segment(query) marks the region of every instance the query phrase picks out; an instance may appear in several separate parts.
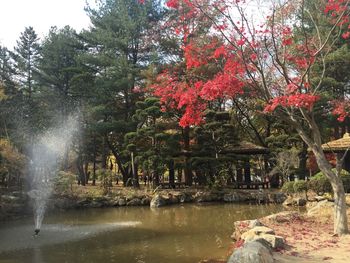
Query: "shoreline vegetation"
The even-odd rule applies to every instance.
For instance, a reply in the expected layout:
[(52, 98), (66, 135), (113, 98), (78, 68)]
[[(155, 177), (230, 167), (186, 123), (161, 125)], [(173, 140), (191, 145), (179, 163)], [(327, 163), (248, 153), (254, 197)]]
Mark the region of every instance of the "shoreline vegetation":
[[(274, 190), (256, 190), (234, 189), (225, 188), (219, 189), (197, 188), (190, 188), (171, 190), (173, 189), (158, 189), (154, 190), (146, 188), (140, 189), (125, 188), (117, 186), (112, 188), (108, 194), (104, 194), (102, 189), (98, 186), (94, 186), (84, 187), (74, 186), (73, 192), (64, 194), (53, 194), (48, 203), (48, 210), (92, 208), (131, 206), (150, 206), (151, 208), (172, 205), (180, 205), (186, 203), (200, 203), (209, 202), (265, 204), (271, 203), (276, 204), (282, 204), (287, 198), (285, 194)], [(32, 214), (32, 206), (29, 197), (23, 192), (16, 192), (3, 193), (0, 197), (0, 221), (4, 221)]]

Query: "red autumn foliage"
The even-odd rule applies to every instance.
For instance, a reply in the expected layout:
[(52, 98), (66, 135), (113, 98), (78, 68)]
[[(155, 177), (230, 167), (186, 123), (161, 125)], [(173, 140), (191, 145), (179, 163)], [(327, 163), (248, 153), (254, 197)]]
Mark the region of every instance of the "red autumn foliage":
[[(286, 109), (300, 109), (311, 112), (315, 104), (320, 100), (321, 96), (310, 81), (305, 77), (312, 66), (316, 63), (319, 52), (318, 38), (309, 37), (306, 41), (295, 36), (290, 24), (286, 23), (275, 22), (275, 15), (266, 17), (266, 22), (256, 26), (250, 24), (245, 20), (244, 13), (239, 13), (241, 17), (240, 21), (229, 20), (224, 14), (219, 20), (214, 19), (216, 13), (226, 14), (235, 7), (239, 11), (244, 9), (246, 2), (238, 0), (233, 1), (215, 0), (168, 0), (165, 5), (170, 9), (175, 10), (178, 14), (177, 18), (164, 23), (174, 28), (175, 35), (182, 37), (183, 58), (186, 69), (182, 70), (173, 70), (161, 73), (152, 88), (155, 95), (160, 97), (162, 102), (169, 108), (180, 110), (182, 114), (180, 121), (180, 126), (197, 125), (203, 121), (203, 112), (208, 102), (219, 99), (228, 100), (246, 93), (259, 95), (256, 89), (252, 88), (258, 81), (267, 81), (256, 77), (260, 71), (264, 61), (270, 61), (270, 65), (264, 66), (264, 71), (274, 77), (272, 81), (264, 91), (266, 104), (264, 112), (268, 113), (276, 110), (280, 107)], [(342, 0), (327, 0), (323, 14), (337, 27), (349, 28), (349, 11), (347, 7), (348, 1)], [(340, 121), (344, 120), (350, 110), (345, 103), (337, 101), (333, 111)], [(287, 17), (290, 13), (295, 13), (298, 6), (297, 2), (290, 1), (279, 12)], [(222, 64), (220, 71), (213, 74), (203, 74), (203, 66)], [(349, 29), (341, 35), (345, 39), (350, 37)], [(204, 26), (207, 33), (206, 37), (200, 36)], [(225, 37), (218, 40), (223, 34)], [(211, 6), (216, 8), (207, 8)]]

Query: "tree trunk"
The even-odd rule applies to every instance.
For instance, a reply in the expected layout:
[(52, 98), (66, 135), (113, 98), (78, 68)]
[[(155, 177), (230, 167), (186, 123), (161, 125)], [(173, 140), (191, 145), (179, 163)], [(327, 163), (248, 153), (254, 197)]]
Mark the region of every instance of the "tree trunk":
[(134, 153), (132, 151), (131, 153), (131, 162), (132, 170), (133, 186), (135, 188), (139, 188), (138, 171), (137, 165), (135, 165), (134, 157)]
[(345, 198), (345, 193), (343, 184), (339, 174), (338, 177), (332, 170), (332, 168), (325, 156), (322, 150), (317, 148), (318, 147), (313, 147), (312, 149), (316, 159), (317, 164), (322, 172), (330, 181), (334, 194), (334, 233), (339, 235), (348, 234), (349, 230), (348, 227), (347, 208)]
[(189, 157), (190, 145), (190, 129), (189, 127), (185, 127), (183, 130), (184, 147), (185, 153), (185, 165), (184, 169), (185, 179), (185, 184), (189, 186), (191, 186), (193, 182), (192, 170), (191, 170)]
[(303, 141), (303, 145), (302, 150), (299, 154), (299, 161), (298, 178), (300, 180), (305, 180), (305, 179), (307, 172), (307, 146)]
[(175, 188), (175, 176), (174, 161), (175, 160), (171, 159), (170, 158), (168, 166), (169, 170), (169, 185), (173, 188)]
[(293, 123), (299, 135), (312, 151), (314, 155), (319, 168), (322, 172), (329, 180), (332, 186), (334, 194), (334, 233), (339, 235), (348, 234), (348, 223), (346, 207), (344, 187), (341, 178), (337, 176), (337, 174), (332, 171), (332, 167), (328, 160), (327, 160), (322, 148), (322, 141), (320, 132), (317, 124), (312, 116), (311, 117), (307, 115), (301, 109), (301, 111), (311, 130), (312, 139), (299, 123), (295, 120), (294, 116), (290, 115), (290, 119)]
[(346, 234), (349, 232), (348, 226), (347, 213), (347, 208), (345, 196), (345, 193), (342, 181), (340, 178), (337, 178), (336, 183), (331, 185), (333, 186), (332, 187), (334, 192), (334, 201), (335, 199), (334, 206), (334, 232), (339, 235)]

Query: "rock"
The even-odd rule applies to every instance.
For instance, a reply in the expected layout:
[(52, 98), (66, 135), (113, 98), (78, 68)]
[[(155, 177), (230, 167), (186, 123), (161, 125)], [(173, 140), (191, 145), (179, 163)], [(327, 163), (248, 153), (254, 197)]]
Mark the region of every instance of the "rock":
[(245, 240), (247, 242), (253, 240), (255, 240), (257, 235), (258, 236), (264, 234), (269, 234), (273, 235), (275, 234), (273, 229), (269, 228), (265, 226), (257, 226), (245, 232), (241, 235), (241, 239)]
[(234, 222), (234, 228), (235, 230), (231, 237), (231, 238), (235, 240), (239, 240), (242, 234), (247, 231), (257, 226), (263, 226), (263, 225), (259, 220), (255, 219), (256, 220), (248, 220), (238, 221)]
[(280, 192), (276, 193), (274, 193), (273, 198), (274, 202), (278, 204), (282, 204), (287, 198), (287, 197), (284, 193)]
[(105, 205), (101, 202), (96, 201), (92, 201), (89, 205), (89, 207), (96, 208), (100, 208), (104, 206)]
[(305, 206), (307, 202), (306, 199), (299, 197), (291, 198), (293, 197), (288, 197), (283, 203), (284, 206)]
[(123, 198), (119, 198), (118, 203), (119, 206), (125, 206), (127, 204), (126, 199), (122, 197)]
[(152, 207), (152, 208), (165, 206), (167, 204), (166, 199), (162, 196), (158, 194), (156, 194), (152, 199), (150, 203), (150, 207)]
[(294, 201), (292, 197), (291, 196), (287, 196), (289, 197), (283, 202), (283, 206), (292, 206), (293, 205), (293, 201)]
[(236, 194), (234, 193), (230, 193), (228, 194), (224, 194), (223, 198), (224, 202), (236, 202), (240, 201), (239, 198), (240, 197)]
[(194, 197), (195, 201), (198, 202), (207, 202), (218, 201), (219, 198), (218, 197), (216, 194), (209, 192), (197, 192)]
[(148, 197), (144, 197), (143, 199), (142, 197), (141, 204), (142, 205), (150, 205), (151, 200), (152, 199)]
[(283, 248), (285, 244), (285, 241), (283, 237), (271, 234), (261, 234), (259, 235), (252, 235), (248, 236), (245, 240), (245, 242), (256, 241), (263, 242), (263, 244), (267, 244), (272, 248)]
[(283, 237), (275, 235), (267, 234), (260, 234), (257, 239), (254, 240), (259, 241), (262, 239), (268, 242), (271, 247), (275, 249), (278, 248), (283, 248), (285, 245), (285, 241)]
[(315, 196), (314, 199), (318, 202), (325, 200), (326, 200), (326, 197), (322, 196)]
[(191, 202), (193, 201), (193, 197), (189, 194), (185, 193), (182, 193), (182, 194), (179, 198), (180, 203), (186, 203)]
[(141, 205), (141, 200), (139, 198), (136, 198), (132, 199), (125, 204), (128, 206), (137, 206)]
[(333, 212), (334, 203), (327, 200), (324, 200), (317, 203), (317, 204), (310, 209), (308, 210), (307, 215), (310, 216), (318, 215), (322, 213), (322, 214), (326, 213), (328, 214)]
[(293, 199), (295, 200), (295, 205), (298, 206), (305, 206), (307, 202), (306, 199), (302, 198), (298, 197), (300, 198)]
[(260, 242), (256, 241), (252, 241), (244, 244), (242, 247), (235, 250), (228, 260), (227, 263), (273, 263), (274, 261), (271, 250), (264, 245)]
[(301, 219), (301, 215), (298, 212), (294, 211), (286, 211), (278, 213), (271, 215), (270, 215), (261, 219), (263, 222), (265, 221), (273, 223), (283, 223), (292, 221), (296, 219), (297, 218)]

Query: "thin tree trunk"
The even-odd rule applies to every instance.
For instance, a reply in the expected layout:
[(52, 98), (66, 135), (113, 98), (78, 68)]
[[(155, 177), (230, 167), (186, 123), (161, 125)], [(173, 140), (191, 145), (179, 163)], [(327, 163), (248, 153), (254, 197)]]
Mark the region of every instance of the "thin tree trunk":
[(317, 147), (313, 147), (312, 149), (316, 159), (317, 164), (322, 172), (330, 181), (334, 194), (334, 233), (339, 235), (348, 234), (349, 232), (348, 226), (347, 209), (345, 198), (345, 193), (343, 184), (341, 178), (336, 175), (332, 170), (332, 168), (325, 156), (322, 150)]
[(289, 115), (289, 119), (291, 123), (296, 129), (299, 135), (312, 151), (315, 156), (316, 161), (320, 170), (329, 180), (332, 186), (334, 194), (334, 233), (339, 235), (348, 234), (348, 221), (346, 208), (344, 187), (341, 178), (337, 176), (337, 174), (332, 171), (332, 167), (326, 157), (323, 151), (322, 146), (322, 141), (320, 132), (317, 124), (312, 116), (307, 115), (302, 109), (301, 112), (308, 125), (311, 132), (311, 138), (308, 134), (299, 123), (298, 123), (293, 115)]
[(175, 188), (175, 176), (174, 161), (173, 159), (170, 159), (168, 164), (169, 172), (169, 185), (173, 188)]
[(189, 156), (188, 157), (190, 150), (190, 129), (189, 127), (185, 127), (183, 131), (184, 146), (185, 154), (185, 165), (184, 169), (185, 177), (185, 184), (189, 186), (191, 186), (193, 181), (192, 170), (191, 171)]

